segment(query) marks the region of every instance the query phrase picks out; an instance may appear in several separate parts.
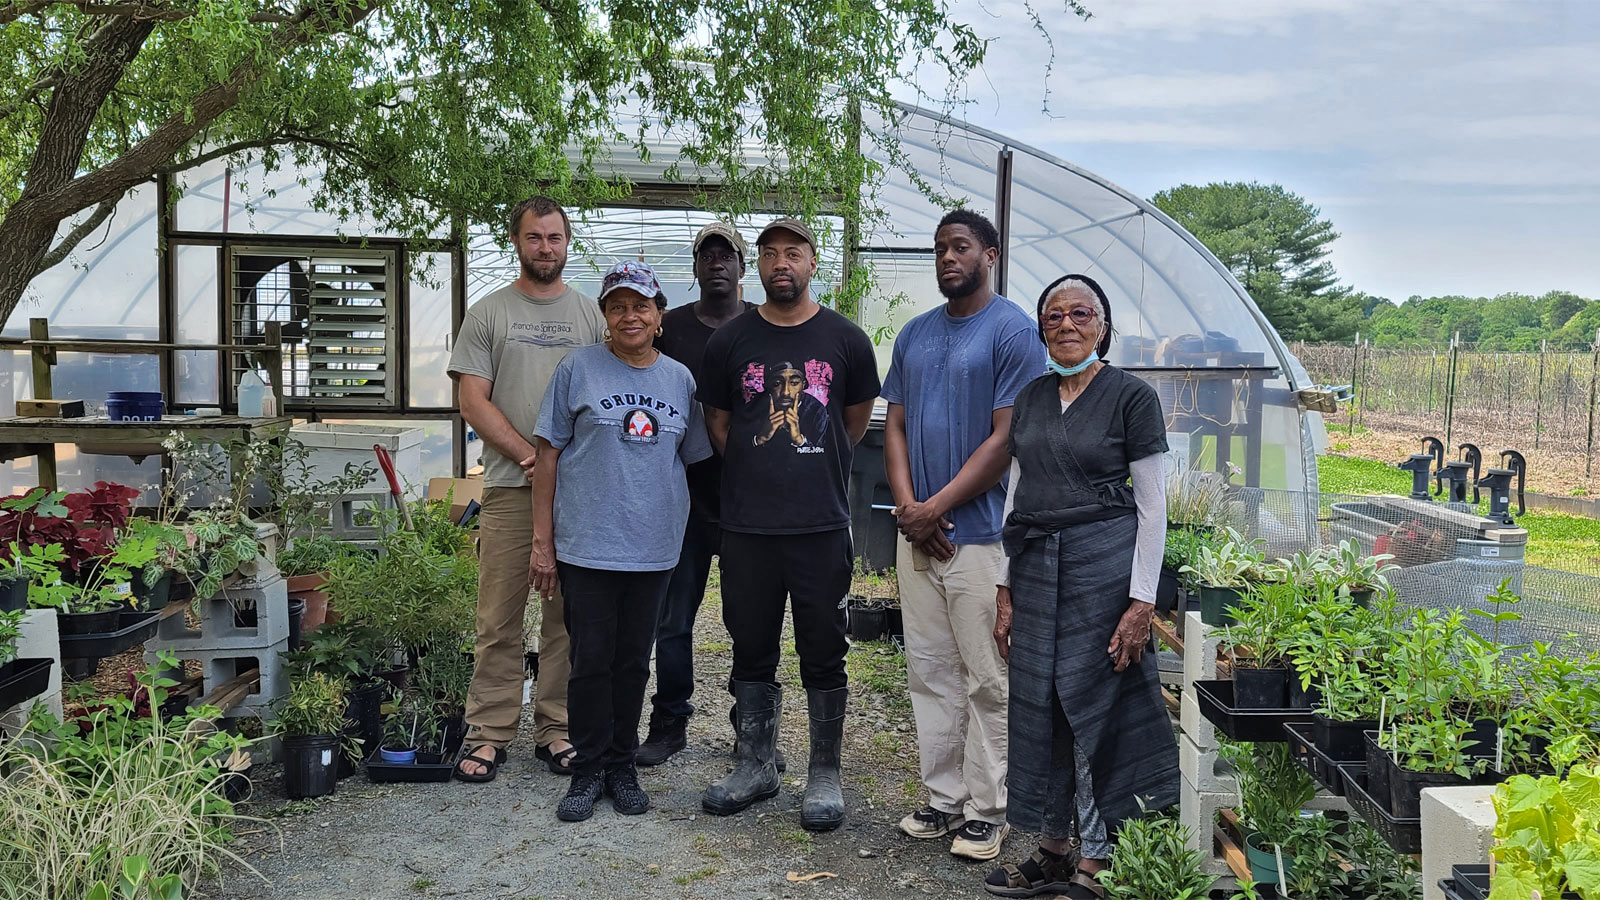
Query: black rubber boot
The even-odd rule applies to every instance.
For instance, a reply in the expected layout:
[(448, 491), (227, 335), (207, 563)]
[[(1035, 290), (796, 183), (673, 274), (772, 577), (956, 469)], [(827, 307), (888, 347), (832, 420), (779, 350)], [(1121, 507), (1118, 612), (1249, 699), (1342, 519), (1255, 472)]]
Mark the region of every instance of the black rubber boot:
[(781, 710), (781, 688), (775, 684), (752, 682), (734, 682), (735, 699), (738, 706), (737, 753), (735, 771), (705, 790), (702, 800), (704, 811), (716, 815), (730, 815), (744, 810), (755, 802), (777, 796), (781, 783), (774, 762), (776, 727)]
[(838, 828), (844, 822), (845, 810), (840, 771), (843, 724), (848, 688), (832, 690), (808, 690), (811, 745), (808, 778), (802, 801), (802, 826), (809, 830), (826, 831)]
[[(774, 727), (774, 760), (778, 773), (786, 773), (787, 765), (785, 755), (776, 742), (781, 720), (781, 715), (780, 720)], [(735, 732), (735, 739), (732, 754), (737, 759), (739, 752), (738, 729), (738, 709), (735, 705), (729, 709), (729, 721)]]
[(652, 767), (662, 764), (686, 747), (686, 733), (687, 717), (672, 717), (653, 712), (651, 716), (647, 738), (638, 748), (635, 763), (641, 767)]

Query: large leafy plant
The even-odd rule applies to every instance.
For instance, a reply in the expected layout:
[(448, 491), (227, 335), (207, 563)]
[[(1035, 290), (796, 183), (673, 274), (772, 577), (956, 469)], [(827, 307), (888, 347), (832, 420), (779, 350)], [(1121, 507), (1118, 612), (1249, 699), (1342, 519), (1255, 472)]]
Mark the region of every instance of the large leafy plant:
[(1493, 801), (1497, 816), (1494, 834), (1498, 842), (1493, 851), (1497, 864), (1491, 883), (1490, 900), (1531, 900), (1535, 897), (1558, 898), (1568, 889), (1584, 900), (1600, 899), (1600, 767), (1592, 763), (1574, 766), (1563, 780), (1550, 776), (1516, 775), (1497, 786)]
[(1239, 816), (1245, 828), (1263, 834), (1270, 842), (1277, 843), (1287, 839), (1302, 809), (1316, 794), (1317, 786), (1292, 757), (1285, 743), (1224, 743), (1220, 749), (1222, 756), (1231, 764), (1240, 792)]
[(286, 654), (286, 666), (293, 679), (300, 680), (316, 673), (357, 683), (372, 679), (382, 663), (382, 657), (391, 641), (375, 627), (348, 619), (326, 624), (302, 637), (301, 648)]
[(1165, 816), (1146, 816), (1125, 821), (1118, 830), (1112, 856), (1112, 866), (1096, 876), (1104, 888), (1107, 900), (1149, 900), (1156, 897), (1165, 900), (1196, 900), (1207, 897), (1216, 877), (1203, 872), (1200, 852), (1189, 847), (1188, 830), (1176, 820)]
[(119, 531), (125, 527), (131, 514), (131, 503), (140, 493), (134, 488), (101, 481), (87, 491), (71, 493), (35, 488), (24, 495), (0, 501), (0, 554), (13, 555), (12, 543), (20, 547), (57, 545), (63, 554), (61, 569), (66, 576), (74, 577), (108, 552), (117, 541)]
[(288, 694), (275, 703), (273, 708), (278, 732), (285, 737), (303, 737), (327, 735), (341, 735), (346, 727), (346, 681), (317, 672), (293, 682)]
[(1362, 552), (1358, 544), (1352, 540), (1345, 540), (1328, 556), (1335, 582), (1341, 593), (1346, 596), (1353, 592), (1372, 591), (1388, 594), (1390, 588), (1386, 573), (1399, 567), (1388, 562), (1396, 557), (1390, 554), (1368, 555)]
[[(28, 587), (30, 604), (36, 607), (54, 608), (65, 614), (92, 613), (112, 610), (127, 605), (131, 596), (133, 574), (156, 562), (160, 546), (154, 536), (146, 534), (124, 534), (106, 555), (79, 570), (76, 581), (60, 570), (45, 573)], [(67, 563), (64, 554), (54, 545), (27, 548), (26, 557), (35, 565)]]

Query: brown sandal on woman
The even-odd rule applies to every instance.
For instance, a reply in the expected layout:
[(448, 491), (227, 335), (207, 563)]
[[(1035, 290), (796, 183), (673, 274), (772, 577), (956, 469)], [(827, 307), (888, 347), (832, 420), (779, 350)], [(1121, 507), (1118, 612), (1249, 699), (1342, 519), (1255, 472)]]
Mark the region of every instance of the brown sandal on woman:
[(1070, 900), (1104, 900), (1105, 892), (1104, 887), (1091, 875), (1080, 869), (1069, 880), (1065, 895)]
[(1079, 858), (1075, 851), (1061, 856), (1050, 855), (1040, 848), (1020, 864), (1006, 864), (990, 873), (984, 885), (986, 891), (995, 896), (1011, 898), (1029, 898), (1045, 894), (1064, 894), (1071, 889), (1077, 876), (1083, 874), (1077, 870)]

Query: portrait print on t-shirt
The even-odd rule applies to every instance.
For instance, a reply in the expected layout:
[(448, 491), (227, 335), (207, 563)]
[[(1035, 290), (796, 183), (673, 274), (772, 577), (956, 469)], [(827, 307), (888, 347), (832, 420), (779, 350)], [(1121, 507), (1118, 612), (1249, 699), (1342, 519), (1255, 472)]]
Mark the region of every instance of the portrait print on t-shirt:
[(741, 395), (745, 405), (756, 404), (756, 431), (752, 438), (753, 445), (804, 454), (824, 453), (829, 423), (828, 400), (833, 374), (831, 364), (816, 360), (806, 361), (803, 369), (788, 360), (766, 364), (751, 362), (741, 378)]

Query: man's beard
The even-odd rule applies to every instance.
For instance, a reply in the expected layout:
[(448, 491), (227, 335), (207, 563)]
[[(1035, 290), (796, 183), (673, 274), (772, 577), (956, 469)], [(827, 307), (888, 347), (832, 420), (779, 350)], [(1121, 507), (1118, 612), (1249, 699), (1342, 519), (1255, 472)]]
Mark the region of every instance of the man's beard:
[(530, 280), (536, 283), (548, 285), (556, 283), (560, 279), (566, 261), (564, 257), (556, 260), (545, 260), (533, 259), (519, 255), (519, 260), (523, 274)]
[(795, 281), (791, 281), (787, 287), (779, 288), (768, 287), (764, 285), (766, 293), (767, 302), (786, 307), (795, 305), (804, 294), (809, 285), (802, 285)]
[(948, 299), (955, 300), (969, 296), (980, 286), (984, 278), (981, 268), (963, 272), (962, 280), (953, 286), (949, 285), (941, 279), (938, 282), (938, 290)]

